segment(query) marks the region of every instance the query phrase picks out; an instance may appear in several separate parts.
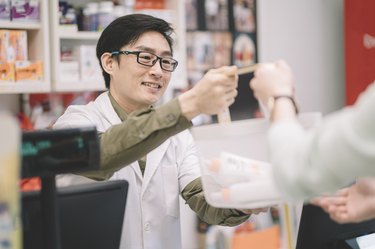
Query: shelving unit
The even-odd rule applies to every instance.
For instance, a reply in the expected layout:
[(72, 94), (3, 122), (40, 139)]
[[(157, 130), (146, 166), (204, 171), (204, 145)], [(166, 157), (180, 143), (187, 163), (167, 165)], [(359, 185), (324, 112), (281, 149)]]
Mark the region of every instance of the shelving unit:
[[(50, 38), (52, 55), (51, 60), (52, 90), (56, 92), (69, 92), (92, 91), (105, 91), (104, 79), (101, 76), (94, 80), (87, 80), (83, 79), (75, 80), (64, 80), (64, 76), (59, 70), (61, 69), (62, 63), (60, 56), (60, 51), (62, 46), (75, 47), (82, 45), (95, 45), (100, 36), (100, 32), (78, 31), (73, 31), (65, 28), (59, 25), (58, 10), (59, 6), (58, 0), (52, 0), (50, 3), (50, 24), (51, 34)], [(67, 1), (70, 3), (76, 5), (86, 5), (84, 4), (90, 1), (79, 0), (81, 1)]]
[(0, 20), (0, 29), (19, 30), (26, 30), (27, 32), (28, 54), (29, 60), (39, 60), (43, 61), (43, 71), (44, 79), (41, 81), (32, 81), (0, 82), (0, 94), (13, 94), (24, 93), (47, 92), (51, 91), (50, 78), (50, 68), (49, 64), (50, 58), (49, 35), (48, 14), (48, 0), (40, 0), (40, 21), (35, 23), (26, 21), (24, 22), (8, 21)]
[[(60, 27), (57, 13), (58, 7), (58, 0), (50, 1), (50, 26), (50, 37), (52, 56), (51, 64), (52, 86), (52, 90), (57, 92), (80, 91), (100, 91), (105, 90), (104, 81), (102, 77), (99, 77), (97, 81), (77, 80), (79, 81), (64, 81), (64, 76), (60, 74), (59, 69), (61, 66), (60, 52), (61, 46), (70, 46), (72, 47), (82, 45), (95, 45), (100, 36), (100, 32), (78, 31), (74, 31)], [(187, 85), (187, 81), (185, 65), (186, 52), (185, 51), (185, 34), (184, 24), (185, 20), (184, 13), (184, 1), (177, 1), (167, 0), (166, 3), (167, 9), (171, 11), (172, 20), (171, 23), (175, 24), (176, 30), (176, 39), (175, 56), (179, 62), (179, 66), (172, 76), (171, 85), (166, 94), (165, 99), (172, 97), (172, 88), (176, 87), (176, 88)], [(70, 0), (69, 3), (83, 6), (93, 0), (80, 0), (76, 1)], [(102, 2), (99, 0), (95, 0), (95, 2)]]

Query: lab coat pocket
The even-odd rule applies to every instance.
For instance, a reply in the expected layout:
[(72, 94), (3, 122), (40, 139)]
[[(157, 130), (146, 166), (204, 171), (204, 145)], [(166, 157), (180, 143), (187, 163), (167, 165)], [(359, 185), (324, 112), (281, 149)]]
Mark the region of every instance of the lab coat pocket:
[(179, 216), (179, 189), (178, 176), (177, 169), (176, 165), (164, 165), (162, 166), (163, 176), (163, 184), (165, 200), (166, 210), (167, 215), (178, 218)]

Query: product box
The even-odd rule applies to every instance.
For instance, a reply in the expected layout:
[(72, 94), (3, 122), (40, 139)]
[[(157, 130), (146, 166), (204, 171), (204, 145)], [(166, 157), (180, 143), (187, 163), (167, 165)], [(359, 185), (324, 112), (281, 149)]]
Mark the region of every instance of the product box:
[(7, 57), (7, 61), (24, 61), (28, 60), (27, 41), (27, 31), (23, 30), (9, 30), (9, 46), (7, 51), (8, 55)]
[(4, 63), (0, 63), (0, 83), (4, 81), (15, 81), (15, 70), (14, 63), (10, 62), (2, 62)]
[(0, 30), (0, 62), (4, 62), (8, 61), (8, 57), (9, 39), (9, 30)]
[(42, 61), (37, 60), (39, 61), (15, 61), (15, 77), (16, 81), (27, 80), (42, 80), (43, 78), (43, 65)]
[(28, 21), (38, 22), (40, 19), (40, 4), (39, 0), (11, 0), (11, 17), (12, 21), (19, 21), (30, 22)]
[(59, 73), (59, 80), (62, 82), (79, 82), (80, 78), (79, 77), (79, 65), (78, 61), (62, 61), (61, 63), (60, 61), (60, 66), (58, 67)]
[(96, 47), (93, 45), (82, 45), (78, 47), (79, 63), (79, 67), (81, 80), (97, 82), (102, 79), (101, 69), (98, 60), (96, 56)]
[(11, 15), (10, 14), (10, 0), (0, 0), (0, 20), (10, 20)]

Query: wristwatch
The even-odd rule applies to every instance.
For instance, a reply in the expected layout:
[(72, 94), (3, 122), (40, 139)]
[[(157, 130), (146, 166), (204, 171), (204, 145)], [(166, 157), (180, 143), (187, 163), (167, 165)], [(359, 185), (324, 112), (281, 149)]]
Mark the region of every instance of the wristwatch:
[(297, 114), (299, 113), (299, 110), (295, 100), (293, 96), (289, 95), (276, 95), (271, 97), (270, 97), (267, 102), (267, 106), (269, 111), (270, 111), (272, 117), (272, 115), (275, 103), (278, 99), (284, 98), (289, 99), (292, 103), (294, 107), (296, 115)]

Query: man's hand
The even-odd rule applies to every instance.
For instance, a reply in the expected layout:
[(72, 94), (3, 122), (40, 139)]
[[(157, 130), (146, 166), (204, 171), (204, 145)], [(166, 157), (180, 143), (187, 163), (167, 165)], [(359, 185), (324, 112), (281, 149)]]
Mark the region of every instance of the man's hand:
[(183, 115), (190, 120), (200, 114), (207, 114), (211, 115), (220, 113), (233, 103), (237, 94), (238, 78), (236, 66), (226, 66), (216, 69), (210, 69), (204, 76), (193, 88), (179, 96), (180, 105)]

